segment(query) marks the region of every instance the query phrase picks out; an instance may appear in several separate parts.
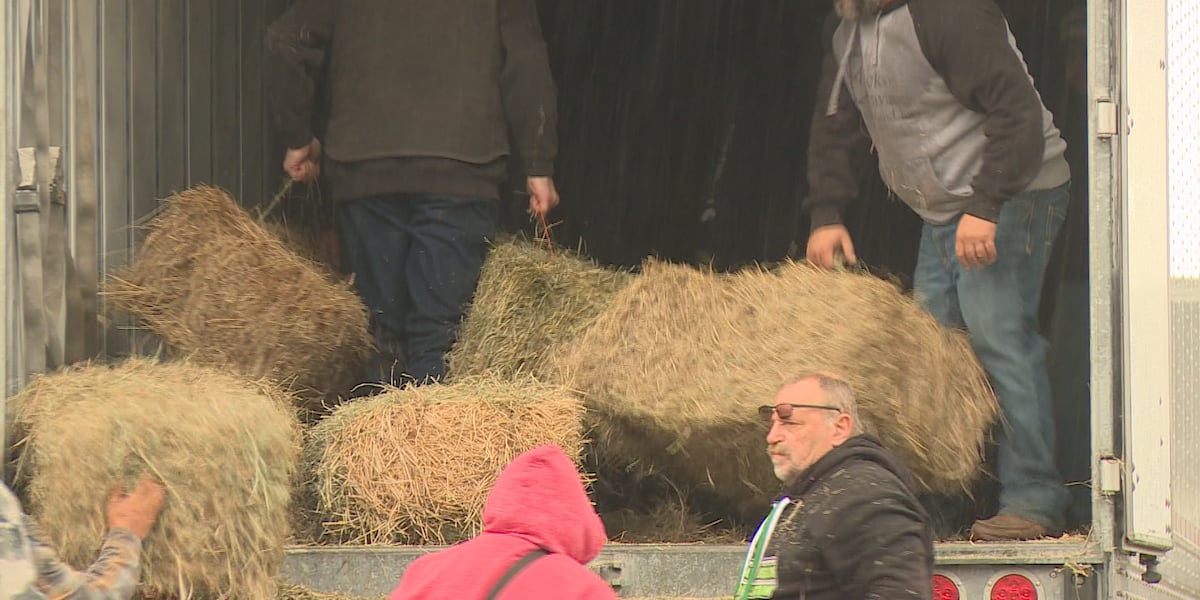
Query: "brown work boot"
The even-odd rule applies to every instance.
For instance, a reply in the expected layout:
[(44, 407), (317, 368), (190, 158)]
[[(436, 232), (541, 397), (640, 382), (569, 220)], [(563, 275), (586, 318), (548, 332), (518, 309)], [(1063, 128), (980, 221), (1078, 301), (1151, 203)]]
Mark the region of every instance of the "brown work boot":
[(1058, 534), (1044, 525), (1023, 517), (1009, 514), (999, 514), (989, 519), (976, 521), (971, 528), (971, 539), (978, 541), (1007, 541), (1030, 540), (1048, 537)]

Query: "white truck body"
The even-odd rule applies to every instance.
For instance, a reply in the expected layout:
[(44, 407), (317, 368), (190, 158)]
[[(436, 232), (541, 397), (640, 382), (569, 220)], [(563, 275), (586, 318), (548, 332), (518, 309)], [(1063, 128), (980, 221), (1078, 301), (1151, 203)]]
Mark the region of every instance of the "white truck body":
[[(1200, 598), (1200, 422), (1200, 4), (1193, 0), (1091, 0), (1088, 5), (1089, 174), (1086, 180), (1090, 199), (1091, 498), (1093, 520), (1089, 535), (1044, 541), (1000, 544), (938, 543), (938, 571), (962, 598), (990, 598), (997, 581), (1014, 574), (1028, 578), (1042, 600), (1086, 598)], [(28, 192), (17, 193), (21, 172), (16, 150), (28, 144), (30, 123), (21, 108), (22, 91), (30, 81), (19, 67), (28, 61), (21, 47), (26, 22), (57, 23), (62, 51), (49, 53), (67, 99), (54, 106), (64, 176), (69, 245), (96, 242), (95, 277), (126, 258), (135, 238), (128, 227), (147, 212), (129, 197), (163, 192), (139, 183), (139, 165), (129, 158), (140, 139), (174, 135), (165, 125), (136, 122), (137, 100), (129, 100), (124, 141), (111, 139), (114, 89), (137, 78), (139, 66), (156, 64), (130, 36), (144, 17), (131, 1), (115, 19), (106, 3), (11, 0), (0, 5), (0, 203), (0, 288), (5, 310), (0, 322), (0, 364), (4, 365), (7, 395), (24, 385), (33, 363), (25, 347), (20, 259), (29, 249), (18, 244), (18, 215), (39, 209)], [(628, 596), (718, 596), (731, 592), (744, 548), (733, 546), (616, 546), (608, 548), (593, 566)], [(387, 592), (408, 560), (431, 548), (295, 549), (290, 554), (285, 575), (297, 583), (371, 597)], [(93, 182), (100, 222), (96, 232), (80, 232), (76, 218), (85, 190), (76, 178), (89, 164), (99, 165)], [(55, 39), (34, 29), (34, 45)], [(86, 144), (78, 135), (88, 129), (100, 135)], [(205, 2), (176, 3), (186, 12)], [(79, 93), (95, 100), (91, 105), (77, 102)], [(171, 101), (170, 90), (163, 88), (159, 102)]]

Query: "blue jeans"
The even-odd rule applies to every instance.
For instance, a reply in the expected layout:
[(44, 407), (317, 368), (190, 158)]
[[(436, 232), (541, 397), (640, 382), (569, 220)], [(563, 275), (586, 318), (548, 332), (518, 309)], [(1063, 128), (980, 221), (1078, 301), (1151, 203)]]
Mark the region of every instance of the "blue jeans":
[(396, 384), (412, 381), (419, 383), (443, 379), (446, 371), (445, 355), (455, 341), (460, 323), (478, 282), (480, 271), (498, 223), (498, 202), (490, 198), (407, 194), (364, 198), (338, 204), (339, 225), (344, 252), (356, 289), (370, 313), (370, 327), (378, 352), (368, 367), (366, 381)]
[(982, 269), (964, 270), (956, 259), (955, 242), (958, 219), (944, 225), (924, 224), (914, 282), (915, 293), (929, 312), (946, 327), (966, 328), (972, 347), (988, 375), (999, 400), (1003, 419), (997, 438), (996, 472), (1000, 485), (999, 512), (1028, 518), (1051, 528), (1062, 527), (1068, 495), (1056, 467), (1053, 410), (1046, 362), (1047, 344), (1038, 331), (1038, 313), (1044, 275), (1057, 232), (1065, 219), (1069, 196), (1069, 183), (1054, 189), (1021, 193), (1004, 204), (996, 231), (997, 262)]

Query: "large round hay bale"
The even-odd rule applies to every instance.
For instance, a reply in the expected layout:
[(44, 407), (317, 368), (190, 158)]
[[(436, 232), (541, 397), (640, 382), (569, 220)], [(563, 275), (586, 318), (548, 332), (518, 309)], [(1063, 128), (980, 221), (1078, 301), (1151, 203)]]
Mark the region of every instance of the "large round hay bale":
[(290, 501), (299, 462), (299, 422), (287, 399), (270, 384), (254, 384), (213, 369), (181, 363), (161, 364), (135, 360), (114, 367), (84, 366), (37, 378), (15, 400), (17, 427), (27, 435), (20, 463), (33, 517), (61, 556), (76, 568), (86, 568), (96, 557), (106, 530), (105, 505), (110, 486), (118, 482), (129, 485), (145, 472), (162, 480), (168, 494), (158, 522), (145, 541), (141, 577), (146, 589), (162, 597), (203, 597), (256, 600), (272, 597), (289, 533)]
[(651, 262), (579, 339), (555, 357), (557, 379), (581, 391), (588, 407), (595, 453), (612, 467), (661, 473), (686, 490), (715, 498), (718, 510), (731, 512), (737, 518), (753, 519), (778, 487), (765, 454), (764, 427), (757, 420), (755, 407), (771, 403), (778, 386), (789, 377), (807, 371), (833, 371), (845, 378), (858, 394), (864, 427), (907, 463), (922, 489), (943, 492), (962, 488), (978, 474), (984, 440), (998, 410), (983, 371), (960, 333), (945, 330), (914, 301), (886, 282), (866, 275), (818, 270), (804, 264), (787, 263), (772, 272), (757, 268), (724, 276), (686, 267)]
[(487, 375), (510, 377), (520, 374), (545, 375), (545, 357), (573, 338), (607, 307), (613, 296), (633, 278), (629, 273), (600, 267), (577, 254), (558, 248), (551, 254), (547, 247), (523, 239), (515, 238), (496, 244), (485, 262), (471, 308), (463, 324), (458, 341), (449, 354), (449, 373), (452, 378)]
[(582, 451), (582, 403), (566, 389), (528, 381), (474, 379), (453, 383), (385, 390), (381, 395), (343, 405), (309, 431), (305, 451), (327, 540), (345, 543), (444, 543), (465, 539), (479, 532), (484, 501), (499, 472), (515, 455), (543, 444), (559, 444), (570, 456), (579, 457)]
[(333, 281), (328, 273), (312, 261), (297, 254), (240, 208), (228, 194), (215, 187), (199, 187), (171, 196), (147, 226), (148, 232), (132, 265), (111, 275), (104, 294), (116, 307), (128, 311), (193, 362), (233, 368), (251, 379), (268, 378), (311, 399), (344, 391), (356, 382), (360, 368), (371, 347), (366, 309), (348, 283)]

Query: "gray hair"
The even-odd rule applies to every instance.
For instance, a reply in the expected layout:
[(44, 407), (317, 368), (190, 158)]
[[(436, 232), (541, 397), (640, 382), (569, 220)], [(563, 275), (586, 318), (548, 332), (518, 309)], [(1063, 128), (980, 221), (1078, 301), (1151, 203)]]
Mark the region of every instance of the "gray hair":
[[(845, 380), (838, 376), (827, 372), (806, 372), (789, 378), (778, 388), (781, 389), (808, 380), (814, 380), (818, 383), (824, 401), (830, 406), (837, 408), (840, 412), (849, 416), (852, 423), (852, 435), (859, 435), (863, 433), (856, 397), (852, 388)], [(833, 424), (838, 415), (832, 412), (825, 418), (829, 424)]]

